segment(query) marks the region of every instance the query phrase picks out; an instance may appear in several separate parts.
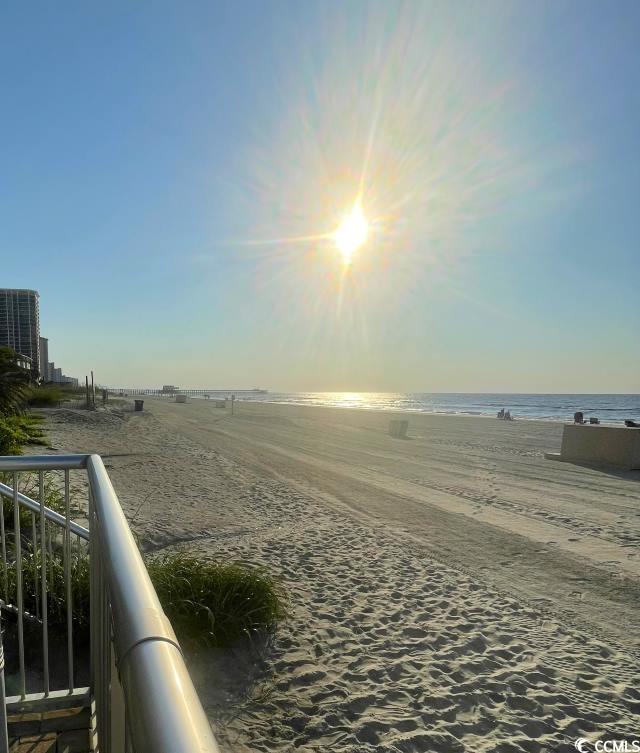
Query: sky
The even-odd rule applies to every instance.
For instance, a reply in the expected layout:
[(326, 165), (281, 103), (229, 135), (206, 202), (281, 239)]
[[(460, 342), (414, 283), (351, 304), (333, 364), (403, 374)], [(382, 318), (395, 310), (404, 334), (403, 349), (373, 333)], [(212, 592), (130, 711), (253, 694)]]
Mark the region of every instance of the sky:
[[(49, 338), (49, 355), (67, 374), (83, 378), (92, 368), (99, 383), (113, 386), (260, 387), (275, 391), (554, 392), (640, 392), (640, 214), (637, 210), (640, 178), (640, 3), (630, 1), (452, 2), (305, 1), (141, 2), (3, 3), (0, 14), (0, 286), (39, 290), (42, 334)], [(367, 238), (347, 265), (335, 244), (335, 231), (358, 201), (368, 224)]]

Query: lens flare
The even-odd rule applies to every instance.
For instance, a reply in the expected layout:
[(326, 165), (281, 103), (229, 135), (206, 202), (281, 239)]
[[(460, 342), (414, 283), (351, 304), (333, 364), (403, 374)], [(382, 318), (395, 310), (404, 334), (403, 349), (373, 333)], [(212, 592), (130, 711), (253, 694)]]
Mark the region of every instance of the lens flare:
[[(512, 20), (504, 12), (491, 17), (482, 3), (462, 15), (451, 2), (320, 4), (315, 24), (301, 26), (296, 16), (282, 26), (283, 42), (275, 58), (278, 86), (264, 91), (266, 107), (236, 165), (216, 196), (228, 206), (224, 215), (231, 218), (222, 249), (206, 256), (217, 275), (220, 253), (253, 267), (256, 295), (273, 315), (275, 336), (299, 343), (311, 360), (326, 346), (328, 353), (341, 352), (334, 369), (343, 370), (336, 384), (350, 384), (350, 368), (360, 369), (356, 353), (368, 364), (377, 344), (395, 331), (408, 333), (407, 310), (433, 311), (443, 296), (456, 296), (474, 307), (489, 307), (501, 313), (501, 304), (479, 300), (471, 280), (477, 271), (467, 260), (474, 255), (499, 253), (519, 216), (545, 214), (553, 202), (571, 200), (573, 188), (557, 172), (581, 157), (529, 125), (537, 120), (537, 101), (530, 87), (508, 71), (496, 55), (496, 41), (510, 45)], [(296, 320), (291, 329), (278, 329), (281, 319)]]
[(349, 214), (343, 220), (335, 232), (334, 237), (335, 244), (342, 255), (344, 264), (349, 266), (352, 262), (353, 255), (366, 241), (369, 234), (369, 225), (363, 211), (360, 200), (358, 200)]

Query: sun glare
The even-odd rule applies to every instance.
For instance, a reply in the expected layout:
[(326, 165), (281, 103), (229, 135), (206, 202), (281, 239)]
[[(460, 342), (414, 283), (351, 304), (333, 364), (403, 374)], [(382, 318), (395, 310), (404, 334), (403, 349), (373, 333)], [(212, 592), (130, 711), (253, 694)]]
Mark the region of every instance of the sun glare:
[(363, 211), (360, 201), (358, 200), (351, 211), (344, 219), (335, 232), (334, 237), (335, 243), (342, 255), (344, 264), (347, 265), (351, 264), (353, 255), (366, 241), (369, 233), (369, 226)]

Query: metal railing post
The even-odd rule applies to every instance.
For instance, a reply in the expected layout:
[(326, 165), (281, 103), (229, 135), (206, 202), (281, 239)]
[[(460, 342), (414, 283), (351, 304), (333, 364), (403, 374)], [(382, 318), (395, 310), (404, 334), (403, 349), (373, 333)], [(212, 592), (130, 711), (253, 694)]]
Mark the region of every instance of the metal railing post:
[(64, 540), (64, 569), (66, 600), (67, 634), (67, 664), (69, 691), (72, 692), (74, 688), (74, 673), (73, 620), (72, 611), (73, 607), (72, 584), (72, 577), (71, 573), (72, 563), (71, 535), (70, 526), (70, 487), (69, 470), (66, 468), (64, 477), (65, 519)]
[(124, 696), (118, 673), (114, 645), (110, 642), (109, 649), (111, 686), (110, 689), (110, 738), (111, 746), (113, 751), (126, 751), (126, 712)]
[(100, 655), (101, 641), (100, 629), (102, 622), (100, 618), (100, 610), (102, 599), (100, 588), (100, 573), (99, 534), (92, 492), (89, 488), (88, 509), (88, 515), (90, 536), (89, 541), (89, 557), (90, 567), (89, 571), (90, 585), (90, 686), (95, 704), (95, 724), (100, 751), (102, 751), (102, 728), (103, 718), (102, 699), (103, 693)]
[[(49, 693), (49, 664), (48, 641), (48, 602), (47, 579), (47, 557), (46, 534), (44, 494), (44, 473), (41, 469), (39, 472), (39, 483), (41, 542), (41, 598), (42, 632), (43, 670), (43, 677), (44, 693), (46, 697)], [(49, 581), (53, 584), (52, 576)], [(50, 556), (51, 564), (53, 558)]]
[(110, 694), (111, 678), (110, 650), (111, 646), (111, 636), (107, 587), (105, 579), (103, 557), (101, 552), (99, 561), (100, 571), (100, 624), (98, 628), (100, 636), (100, 662), (101, 684), (101, 720), (100, 729), (101, 733), (100, 748), (101, 753), (111, 753), (111, 698)]
[(13, 476), (14, 527), (15, 550), (16, 566), (16, 595), (17, 607), (19, 668), (20, 692), (21, 697), (24, 698), (26, 694), (25, 658), (24, 651), (24, 616), (23, 583), (20, 516), (20, 511), (18, 501), (18, 473), (14, 471)]
[(5, 666), (4, 653), (2, 635), (2, 620), (0, 615), (0, 753), (9, 753), (8, 728), (7, 723), (6, 694), (4, 674)]
[(6, 536), (4, 520), (4, 504), (2, 501), (2, 508), (0, 518), (0, 528), (1, 544), (3, 568), (3, 595), (5, 600), (8, 600), (8, 580), (7, 559)]

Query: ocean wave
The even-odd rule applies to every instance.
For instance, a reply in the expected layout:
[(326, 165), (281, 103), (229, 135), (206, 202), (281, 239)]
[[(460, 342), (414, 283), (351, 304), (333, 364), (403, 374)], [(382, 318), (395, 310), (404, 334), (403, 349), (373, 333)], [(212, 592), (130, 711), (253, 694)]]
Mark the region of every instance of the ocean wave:
[(501, 409), (510, 410), (514, 418), (554, 421), (571, 421), (576, 411), (581, 411), (588, 417), (600, 417), (610, 423), (629, 419), (640, 419), (640, 395), (547, 395), (494, 393), (480, 394), (446, 393), (323, 393), (317, 392), (275, 393), (241, 396), (244, 400), (285, 404), (385, 411), (397, 411), (446, 415), (493, 416)]

